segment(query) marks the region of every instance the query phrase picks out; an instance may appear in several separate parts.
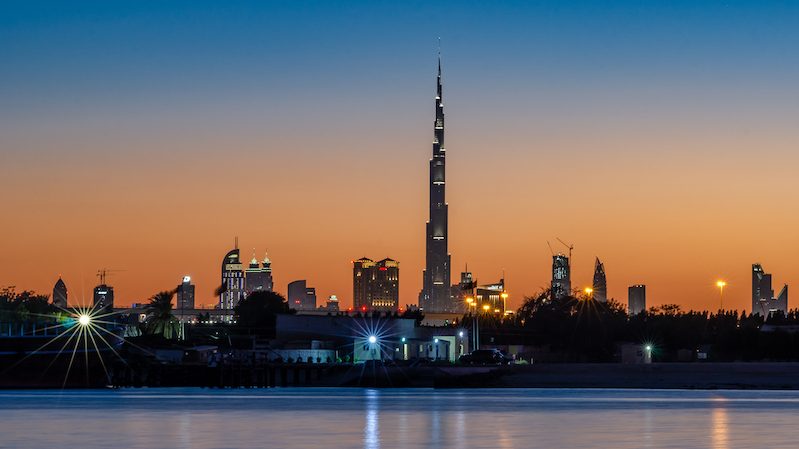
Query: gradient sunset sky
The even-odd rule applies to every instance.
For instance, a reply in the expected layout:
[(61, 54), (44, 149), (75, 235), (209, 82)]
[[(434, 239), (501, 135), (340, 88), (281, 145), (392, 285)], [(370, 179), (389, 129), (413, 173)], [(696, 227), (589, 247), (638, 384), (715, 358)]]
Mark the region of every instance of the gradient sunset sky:
[(551, 257), (547, 241), (560, 251), (556, 236), (574, 244), (573, 287), (590, 285), (595, 255), (605, 261), (610, 295), (625, 303), (629, 284), (647, 283), (649, 305), (675, 302), (686, 308), (717, 309), (719, 301), (715, 280), (726, 279), (725, 306), (749, 310), (751, 263), (759, 262), (774, 275), (775, 289), (798, 280), (799, 218), (796, 201), (799, 190), (799, 2), (681, 1), (541, 2), (120, 2), (64, 2), (4, 1), (0, 7), (0, 183), (4, 219), (0, 220), (0, 284), (49, 293), (60, 273), (69, 287), (71, 303), (90, 298), (97, 268), (125, 269), (110, 278), (120, 304), (140, 303), (159, 290), (174, 288), (185, 273), (195, 278), (198, 304), (214, 304), (221, 259), (238, 235), (244, 259), (269, 251), (278, 292), (300, 278), (317, 288), (320, 303), (332, 293), (351, 305), (351, 261), (362, 256), (399, 259), (401, 304), (416, 303), (422, 279), (437, 42), (442, 41), (453, 281), (466, 263), (481, 283), (497, 281), (505, 269), (512, 307), (549, 284)]

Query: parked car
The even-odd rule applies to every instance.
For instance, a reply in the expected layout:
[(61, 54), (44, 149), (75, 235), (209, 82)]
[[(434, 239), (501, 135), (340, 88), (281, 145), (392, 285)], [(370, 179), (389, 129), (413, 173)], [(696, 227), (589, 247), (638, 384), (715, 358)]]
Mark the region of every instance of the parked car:
[(514, 359), (497, 349), (482, 349), (480, 350), (476, 350), (468, 354), (460, 356), (459, 361), (460, 363), (468, 365), (508, 365), (512, 363)]

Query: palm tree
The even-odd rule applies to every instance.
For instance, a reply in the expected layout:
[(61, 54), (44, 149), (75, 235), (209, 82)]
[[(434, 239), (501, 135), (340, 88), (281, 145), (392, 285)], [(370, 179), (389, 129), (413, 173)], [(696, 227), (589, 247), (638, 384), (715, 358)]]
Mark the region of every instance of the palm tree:
[(175, 291), (163, 291), (154, 295), (145, 309), (147, 316), (145, 324), (145, 333), (152, 335), (160, 335), (168, 339), (177, 338), (179, 334), (179, 324), (177, 319), (172, 313), (172, 298)]

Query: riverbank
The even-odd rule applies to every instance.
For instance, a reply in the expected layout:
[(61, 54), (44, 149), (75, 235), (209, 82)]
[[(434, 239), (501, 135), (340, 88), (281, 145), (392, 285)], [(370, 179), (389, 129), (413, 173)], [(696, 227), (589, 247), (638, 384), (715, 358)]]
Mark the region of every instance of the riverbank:
[(619, 364), (545, 364), (477, 367), (449, 365), (389, 366), (373, 364), (296, 364), (233, 365), (213, 367), (196, 365), (149, 364), (142, 367), (118, 363), (104, 367), (95, 363), (88, 367), (75, 363), (66, 382), (67, 365), (63, 363), (47, 365), (40, 359), (38, 363), (26, 364), (0, 376), (0, 389), (13, 389), (139, 387), (265, 388), (280, 387), (444, 388), (587, 388), (634, 389), (695, 389), (776, 390), (799, 390), (799, 363), (660, 363), (635, 365)]

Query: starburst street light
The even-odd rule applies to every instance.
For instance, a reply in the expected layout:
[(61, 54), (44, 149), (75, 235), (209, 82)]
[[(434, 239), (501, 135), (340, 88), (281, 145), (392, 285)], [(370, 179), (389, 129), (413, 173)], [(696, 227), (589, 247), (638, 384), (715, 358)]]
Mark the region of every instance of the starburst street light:
[(80, 314), (78, 317), (78, 323), (82, 326), (88, 326), (91, 322), (91, 317), (87, 314)]
[(371, 344), (373, 344), (377, 343), (377, 337), (373, 335), (372, 335), (368, 337), (368, 342)]
[(720, 294), (720, 310), (723, 310), (723, 292), (724, 288), (727, 284), (726, 282), (722, 280), (718, 280), (715, 285), (719, 288)]

